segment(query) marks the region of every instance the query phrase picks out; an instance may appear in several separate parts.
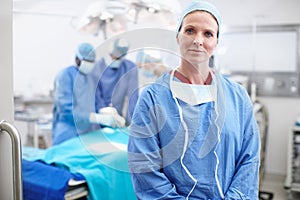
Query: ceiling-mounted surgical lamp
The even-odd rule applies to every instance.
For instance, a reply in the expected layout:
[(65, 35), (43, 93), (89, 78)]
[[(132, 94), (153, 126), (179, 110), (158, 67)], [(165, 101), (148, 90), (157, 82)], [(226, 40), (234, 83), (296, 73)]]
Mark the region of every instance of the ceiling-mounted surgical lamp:
[(103, 12), (97, 16), (89, 16), (82, 18), (78, 25), (78, 28), (80, 32), (84, 32), (94, 34), (92, 35), (98, 36), (100, 30), (104, 31), (103, 32), (104, 37), (106, 40), (107, 34), (106, 29), (107, 23), (113, 20), (113, 15), (107, 12)]
[[(79, 24), (78, 29), (83, 32), (87, 32), (98, 36), (99, 31), (103, 31), (104, 37), (106, 40), (108, 32), (114, 33), (122, 31), (127, 30), (127, 26), (128, 22), (132, 22), (137, 24), (141, 16), (145, 20), (149, 20), (149, 15), (147, 19), (147, 15), (139, 16), (140, 12), (144, 10), (148, 12), (161, 15), (161, 20), (158, 22), (162, 22), (171, 21), (168, 23), (172, 23), (181, 9), (180, 5), (178, 1), (170, 0), (105, 0), (100, 0), (92, 4), (91, 4), (81, 19), (81, 21)], [(133, 11), (132, 13), (129, 11)]]
[(107, 39), (107, 25), (112, 22), (115, 18), (121, 15), (125, 15), (128, 11), (129, 10), (129, 6), (121, 1), (115, 0), (108, 0), (106, 1), (101, 1), (91, 4), (81, 18), (80, 22), (79, 22), (77, 27), (79, 31), (84, 32), (90, 33), (96, 36), (98, 35), (100, 30), (102, 30), (104, 38), (105, 39)]
[(144, 9), (152, 13), (157, 13), (161, 10), (161, 6), (159, 4), (155, 3), (148, 4), (143, 2), (133, 2), (132, 5), (134, 6), (135, 12), (134, 23), (136, 24), (138, 22), (138, 18), (140, 11)]
[(159, 4), (155, 3), (152, 3), (147, 6), (147, 10), (152, 13), (157, 13), (161, 10), (161, 6)]
[(114, 15), (123, 15), (127, 13), (129, 9), (129, 5), (124, 2), (121, 0), (109, 0), (104, 4), (106, 4), (105, 8), (107, 12), (109, 12), (113, 14)]
[(137, 24), (139, 20), (140, 11), (145, 10), (150, 13), (156, 13), (164, 15), (164, 14), (171, 13), (175, 15), (180, 13), (181, 11), (181, 7), (178, 1), (170, 0), (125, 0), (127, 2), (133, 7), (135, 11), (134, 16), (134, 23)]

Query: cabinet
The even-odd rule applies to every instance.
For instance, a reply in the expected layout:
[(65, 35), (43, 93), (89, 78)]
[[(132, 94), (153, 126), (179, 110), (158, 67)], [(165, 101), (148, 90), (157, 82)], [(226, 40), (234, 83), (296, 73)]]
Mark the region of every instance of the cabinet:
[(288, 151), (287, 160), (287, 174), (285, 184), (285, 189), (287, 190), (288, 198), (290, 200), (294, 199), (293, 198), (293, 192), (300, 192), (300, 126), (293, 126), (291, 130), (289, 135), (288, 142), (288, 148), (287, 153)]
[(52, 126), (52, 116), (53, 102), (52, 97), (38, 97), (30, 99), (26, 99), (20, 98), (15, 97), (14, 101), (15, 109), (14, 120), (15, 118), (15, 123), (14, 123), (20, 132), (21, 133), (22, 145), (27, 146), (32, 146), (36, 148), (47, 148), (51, 146)]

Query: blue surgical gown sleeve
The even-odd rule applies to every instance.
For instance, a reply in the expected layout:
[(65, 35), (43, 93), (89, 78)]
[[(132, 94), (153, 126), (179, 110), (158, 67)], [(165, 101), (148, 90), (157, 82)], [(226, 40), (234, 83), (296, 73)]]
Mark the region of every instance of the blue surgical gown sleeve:
[(55, 145), (60, 143), (76, 135), (76, 130), (72, 111), (73, 105), (73, 85), (74, 79), (77, 73), (78, 73), (78, 69), (74, 66), (70, 66), (62, 70), (57, 76), (54, 82), (54, 104), (53, 113), (52, 136), (52, 144)]
[(73, 96), (73, 115), (76, 126), (77, 129), (79, 134), (87, 132), (95, 129), (98, 127), (94, 127), (89, 121), (89, 114), (96, 111), (95, 106), (95, 98), (96, 82), (95, 84), (93, 77), (89, 74), (85, 75), (87, 74), (78, 73), (78, 74), (74, 83)]
[(129, 123), (130, 123), (138, 98), (139, 93), (138, 88), (138, 68), (133, 63), (130, 65), (134, 65), (131, 68), (129, 81), (127, 89), (128, 105), (128, 107), (126, 117), (126, 122)]
[(259, 132), (253, 110), (252, 104), (246, 92), (244, 98), (247, 103), (244, 111), (243, 122), (244, 125), (243, 142), (239, 157), (236, 161), (236, 166), (234, 176), (231, 182), (231, 184), (225, 195), (225, 200), (230, 200), (237, 199), (235, 200), (245, 199), (254, 200), (258, 199), (259, 178), (260, 152), (260, 139)]
[(60, 118), (60, 119), (73, 120), (72, 110), (73, 104), (73, 88), (74, 78), (77, 73), (77, 69), (74, 67), (70, 67), (66, 69), (59, 73), (55, 80), (54, 91), (54, 96), (55, 112), (59, 114)]
[(149, 111), (153, 104), (151, 103), (151, 95), (147, 92), (144, 91), (136, 106), (130, 128), (130, 134), (134, 137), (129, 137), (128, 150), (129, 167), (131, 171), (131, 175), (136, 195), (138, 199), (146, 200), (161, 199), (170, 199), (183, 200), (185, 198), (177, 193), (175, 185), (171, 183), (164, 173), (162, 171), (162, 157), (160, 151), (160, 143), (157, 135), (154, 135), (154, 127), (149, 125), (150, 121), (156, 119), (155, 112)]
[[(100, 84), (101, 84), (101, 78), (106, 68), (106, 66), (103, 58), (101, 59), (95, 63), (95, 65), (92, 74), (94, 80), (97, 85)], [(106, 105), (102, 94), (103, 94), (102, 87), (100, 87), (101, 85), (97, 87), (95, 93), (95, 102), (96, 112), (101, 108), (108, 106)]]

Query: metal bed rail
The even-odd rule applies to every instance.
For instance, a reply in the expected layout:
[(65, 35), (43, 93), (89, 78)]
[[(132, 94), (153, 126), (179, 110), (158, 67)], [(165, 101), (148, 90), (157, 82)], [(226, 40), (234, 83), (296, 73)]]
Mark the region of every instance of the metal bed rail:
[(13, 187), (13, 199), (16, 200), (21, 200), (23, 199), (22, 188), (22, 179), (21, 160), (21, 141), (19, 133), (15, 127), (9, 123), (4, 120), (0, 120), (0, 132), (1, 134), (5, 132), (10, 136), (12, 143), (12, 159)]

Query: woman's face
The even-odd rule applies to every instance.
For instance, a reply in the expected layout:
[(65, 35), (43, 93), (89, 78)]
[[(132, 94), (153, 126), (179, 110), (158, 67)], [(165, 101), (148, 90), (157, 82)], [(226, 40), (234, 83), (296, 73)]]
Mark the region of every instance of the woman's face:
[(177, 41), (179, 45), (182, 58), (183, 59), (193, 64), (208, 63), (209, 59), (213, 53), (217, 45), (218, 40), (217, 36), (218, 30), (218, 26), (217, 22), (213, 16), (209, 13), (204, 11), (195, 11), (186, 15), (182, 23), (180, 31), (177, 38)]

